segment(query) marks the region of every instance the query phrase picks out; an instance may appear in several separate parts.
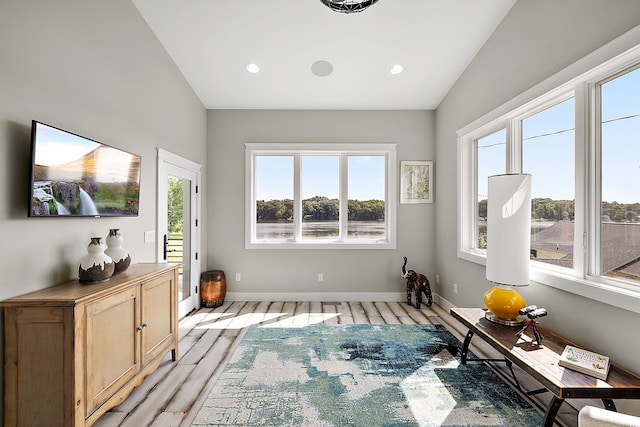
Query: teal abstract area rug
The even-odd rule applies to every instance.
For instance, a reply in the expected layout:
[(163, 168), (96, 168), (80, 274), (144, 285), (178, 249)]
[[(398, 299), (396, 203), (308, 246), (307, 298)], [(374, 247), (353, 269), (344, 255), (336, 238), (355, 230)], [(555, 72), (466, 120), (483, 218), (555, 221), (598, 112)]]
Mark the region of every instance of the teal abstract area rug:
[(461, 343), (442, 325), (314, 325), (300, 328), (251, 327), (241, 341), (194, 421), (193, 426), (518, 426), (540, 426), (543, 417), (485, 365), (476, 363), (461, 365), (457, 356)]

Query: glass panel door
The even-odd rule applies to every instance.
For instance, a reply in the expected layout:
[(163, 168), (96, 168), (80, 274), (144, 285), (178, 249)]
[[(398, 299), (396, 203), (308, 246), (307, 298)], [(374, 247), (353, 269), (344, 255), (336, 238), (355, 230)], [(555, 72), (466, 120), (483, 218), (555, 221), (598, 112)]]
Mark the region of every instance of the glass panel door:
[(167, 262), (180, 263), (178, 290), (178, 314), (180, 318), (199, 307), (199, 296), (197, 291), (200, 277), (199, 244), (199, 232), (198, 221), (199, 213), (198, 188), (200, 176), (200, 166), (188, 160), (159, 149), (158, 159), (158, 262)]

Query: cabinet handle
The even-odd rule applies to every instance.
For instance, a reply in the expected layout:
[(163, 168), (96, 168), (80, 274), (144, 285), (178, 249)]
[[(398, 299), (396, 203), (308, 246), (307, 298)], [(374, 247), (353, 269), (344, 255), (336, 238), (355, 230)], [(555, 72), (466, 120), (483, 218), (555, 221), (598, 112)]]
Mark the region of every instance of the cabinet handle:
[(144, 328), (148, 327), (148, 325), (149, 324), (145, 323), (141, 325), (136, 328), (137, 331), (141, 332), (143, 329)]

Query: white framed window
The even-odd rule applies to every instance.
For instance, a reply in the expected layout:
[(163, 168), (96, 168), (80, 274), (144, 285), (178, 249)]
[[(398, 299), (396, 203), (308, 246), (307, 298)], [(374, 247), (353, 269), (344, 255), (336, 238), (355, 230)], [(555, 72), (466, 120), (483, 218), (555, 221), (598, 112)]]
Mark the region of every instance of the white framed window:
[(593, 148), (594, 156), (598, 161), (600, 167), (595, 170), (599, 188), (594, 188), (596, 205), (592, 206), (598, 215), (594, 217), (594, 224), (600, 228), (594, 234), (593, 244), (595, 261), (591, 266), (591, 275), (628, 281), (640, 285), (640, 141), (638, 137), (640, 133), (640, 64), (595, 84), (595, 109), (594, 120), (596, 129)]
[[(482, 236), (483, 191), (487, 173), (528, 173), (532, 175), (532, 257), (531, 280), (640, 313), (640, 186), (640, 139), (640, 26), (627, 34), (458, 131), (458, 197), (460, 209), (458, 220), (458, 257), (484, 265), (486, 258)], [(504, 171), (490, 166), (504, 157)], [(488, 154), (503, 142), (505, 147), (496, 154)]]
[(284, 249), (289, 248), (336, 249), (396, 249), (396, 144), (346, 144), (326, 143), (305, 144), (285, 143), (246, 143), (245, 148), (245, 182), (246, 208), (245, 247), (249, 249), (263, 248)]

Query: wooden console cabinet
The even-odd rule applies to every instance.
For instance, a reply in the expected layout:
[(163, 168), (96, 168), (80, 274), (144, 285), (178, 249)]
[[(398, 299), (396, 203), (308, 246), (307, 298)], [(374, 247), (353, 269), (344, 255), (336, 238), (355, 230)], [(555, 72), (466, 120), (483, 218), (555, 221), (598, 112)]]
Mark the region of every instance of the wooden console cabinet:
[(4, 308), (5, 332), (5, 426), (90, 426), (108, 409), (120, 403), (145, 377), (156, 369), (166, 354), (171, 350), (173, 361), (178, 358), (177, 299), (178, 264), (134, 264), (124, 273), (102, 283), (86, 284), (73, 281), (0, 302), (0, 307)]

